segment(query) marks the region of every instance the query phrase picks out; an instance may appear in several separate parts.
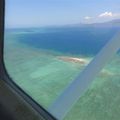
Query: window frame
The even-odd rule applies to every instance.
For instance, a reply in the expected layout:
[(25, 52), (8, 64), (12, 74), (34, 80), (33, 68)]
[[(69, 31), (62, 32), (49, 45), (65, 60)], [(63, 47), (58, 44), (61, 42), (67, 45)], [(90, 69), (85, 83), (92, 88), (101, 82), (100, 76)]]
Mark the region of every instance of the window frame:
[(3, 0), (0, 0), (0, 80), (4, 81), (11, 89), (15, 92), (24, 100), (29, 104), (31, 108), (32, 108), (41, 116), (46, 120), (58, 120), (54, 117), (46, 110), (39, 104), (34, 100), (24, 91), (12, 80), (7, 71), (5, 67), (4, 58), (4, 33), (5, 27), (4, 29), (5, 23), (5, 2), (7, 1)]
[[(68, 111), (74, 101), (76, 101), (74, 98), (73, 101), (69, 101), (69, 105), (68, 106), (64, 106), (64, 104), (67, 100), (69, 97), (70, 99), (73, 93), (71, 92), (68, 91), (71, 90), (72, 90), (72, 85), (74, 89), (75, 88), (74, 85), (76, 86), (75, 84), (71, 84), (70, 88), (68, 85), (68, 89), (67, 88), (59, 98), (58, 96), (57, 102), (56, 100), (54, 105), (48, 109), (48, 111), (46, 110), (41, 106), (24, 91), (12, 80), (7, 71), (5, 67), (4, 60), (4, 28), (4, 24), (5, 4), (5, 0), (1, 0), (0, 3), (0, 79), (4, 80), (6, 83), (7, 84), (16, 92), (33, 108), (43, 117), (47, 120), (57, 120), (55, 117), (60, 118), (62, 119), (64, 116), (64, 112), (65, 114), (67, 110)], [(109, 54), (108, 58), (103, 56), (105, 55), (109, 52), (110, 54), (110, 49), (114, 50), (112, 54), (113, 55), (118, 48), (120, 44), (120, 40), (119, 42), (117, 38), (118, 34), (120, 37), (120, 32), (114, 37), (116, 38), (112, 38), (114, 39), (102, 48), (104, 49), (100, 51), (100, 55), (99, 53), (91, 63), (87, 66), (83, 72), (82, 74), (81, 72), (79, 77), (82, 76), (82, 77), (80, 78), (85, 79), (85, 76), (89, 75), (90, 71), (91, 72), (91, 68), (93, 68), (96, 64), (98, 68), (98, 69), (96, 73), (93, 77), (95, 77), (107, 62), (110, 57), (111, 59), (111, 55)], [(64, 96), (66, 95), (63, 95), (68, 93), (72, 93), (67, 99)], [(78, 100), (79, 97), (79, 94), (75, 96)], [(79, 81), (81, 79), (79, 78), (75, 80)], [(104, 58), (104, 61), (101, 60), (100, 58)], [(112, 46), (111, 42), (115, 44)], [(112, 41), (116, 40), (116, 43)], [(63, 111), (63, 106), (65, 110)], [(58, 114), (56, 111), (57, 108)], [(100, 60), (103, 62), (101, 63)], [(92, 73), (93, 75), (94, 73), (94, 72)], [(86, 74), (83, 74), (84, 72)], [(88, 78), (87, 78), (88, 80), (90, 79)], [(60, 103), (60, 105), (57, 104)], [(107, 48), (108, 46), (108, 50)], [(78, 85), (77, 87), (79, 87)], [(62, 104), (62, 108), (61, 106)], [(50, 112), (48, 112), (49, 110)], [(60, 112), (61, 110), (62, 112)], [(49, 113), (53, 113), (51, 114)], [(101, 68), (100, 66), (101, 65)]]

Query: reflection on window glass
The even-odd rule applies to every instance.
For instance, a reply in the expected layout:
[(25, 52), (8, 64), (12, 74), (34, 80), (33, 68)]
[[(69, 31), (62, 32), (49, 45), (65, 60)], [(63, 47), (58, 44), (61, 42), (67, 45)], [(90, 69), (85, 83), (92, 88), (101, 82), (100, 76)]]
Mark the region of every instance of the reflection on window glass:
[[(5, 65), (8, 72), (11, 77), (15, 83), (19, 86), (36, 101), (46, 109), (50, 108), (49, 107), (64, 90), (80, 73), (89, 63), (102, 48), (120, 29), (120, 11), (119, 7), (120, 1), (116, 0), (112, 1), (108, 0), (104, 1), (96, 1), (90, 2), (87, 0), (47, 0), (20, 0), (14, 1), (10, 0), (6, 2), (6, 18), (5, 41), (5, 57)], [(120, 58), (119, 53), (110, 64), (104, 68), (96, 80), (91, 84), (89, 89), (80, 99), (65, 119), (70, 120), (118, 120), (120, 108), (119, 105), (119, 79)]]
[(110, 62), (105, 66), (101, 72), (90, 86), (87, 92), (82, 96), (69, 113), (66, 117), (65, 120), (119, 120), (120, 116), (120, 94), (120, 68), (120, 54), (119, 54), (115, 56), (114, 57), (111, 62)]

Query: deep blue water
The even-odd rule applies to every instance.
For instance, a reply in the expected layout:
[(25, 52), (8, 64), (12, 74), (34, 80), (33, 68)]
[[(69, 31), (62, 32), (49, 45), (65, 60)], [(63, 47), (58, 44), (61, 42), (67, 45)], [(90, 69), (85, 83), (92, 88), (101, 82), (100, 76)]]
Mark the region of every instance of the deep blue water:
[(30, 34), (25, 34), (18, 37), (19, 42), (23, 43), (36, 48), (40, 48), (45, 49), (52, 50), (64, 53), (77, 54), (89, 55), (93, 55), (97, 54), (100, 50), (114, 35), (119, 29), (120, 28), (109, 28), (91, 27), (70, 27), (63, 27), (58, 28), (46, 28), (42, 33), (40, 28), (40, 33), (38, 28), (37, 31), (38, 32), (32, 32), (36, 29), (32, 30), (25, 30), (29, 33), (30, 31)]

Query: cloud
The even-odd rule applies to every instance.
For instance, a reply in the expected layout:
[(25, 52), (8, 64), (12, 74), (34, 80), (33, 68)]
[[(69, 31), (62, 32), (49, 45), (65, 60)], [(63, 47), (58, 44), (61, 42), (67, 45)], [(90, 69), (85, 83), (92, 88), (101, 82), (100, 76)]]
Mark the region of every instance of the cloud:
[(84, 23), (89, 23), (102, 22), (108, 21), (116, 19), (120, 19), (120, 13), (115, 12), (115, 13), (109, 11), (105, 12), (104, 12), (95, 16), (90, 17), (92, 16), (85, 16), (84, 19)]
[(101, 13), (98, 17), (113, 17), (113, 13), (111, 12), (103, 12), (105, 13)]
[(92, 17), (87, 16), (83, 18), (86, 20), (90, 20)]

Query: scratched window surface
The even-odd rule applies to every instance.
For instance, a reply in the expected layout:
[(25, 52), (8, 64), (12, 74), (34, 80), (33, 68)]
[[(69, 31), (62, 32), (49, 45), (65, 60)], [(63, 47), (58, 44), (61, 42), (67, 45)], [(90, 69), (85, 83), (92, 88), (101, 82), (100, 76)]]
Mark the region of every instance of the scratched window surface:
[[(4, 51), (5, 65), (9, 74), (14, 82), (18, 85), (28, 94), (36, 101), (46, 109), (50, 108), (49, 107), (64, 90), (82, 71), (99, 52), (103, 47), (120, 29), (120, 11), (119, 7), (120, 1), (116, 0), (97, 1), (89, 2), (89, 0), (48, 0), (20, 0), (14, 1), (10, 0), (6, 2), (6, 16), (5, 41), (5, 47)], [(97, 77), (90, 85), (88, 89), (79, 100), (65, 118), (65, 120), (114, 120), (119, 120), (120, 115), (119, 114), (120, 109), (119, 104), (120, 99), (119, 95), (120, 89), (120, 55), (118, 51), (118, 54), (114, 56), (113, 60), (105, 66), (101, 72)]]

